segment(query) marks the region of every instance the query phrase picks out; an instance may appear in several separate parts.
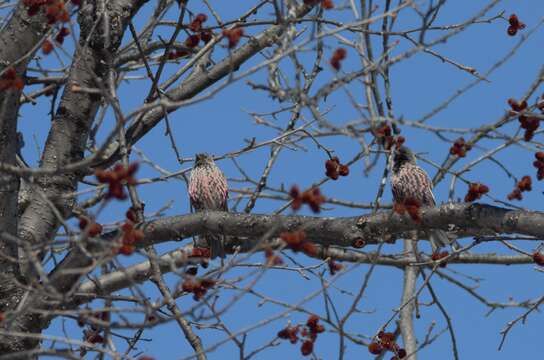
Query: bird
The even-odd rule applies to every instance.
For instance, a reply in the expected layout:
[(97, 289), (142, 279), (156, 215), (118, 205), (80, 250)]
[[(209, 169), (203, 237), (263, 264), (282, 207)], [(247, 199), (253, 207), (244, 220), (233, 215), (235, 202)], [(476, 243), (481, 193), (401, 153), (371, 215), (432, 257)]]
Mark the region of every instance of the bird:
[[(227, 203), (228, 197), (228, 184), (225, 175), (215, 163), (211, 155), (204, 153), (200, 153), (195, 155), (195, 162), (190, 177), (188, 187), (188, 191), (191, 207), (197, 212), (212, 210), (221, 211), (228, 211), (228, 207)], [(218, 256), (222, 258), (225, 258), (224, 243), (224, 237), (221, 235), (207, 233), (196, 237), (195, 244), (196, 247), (210, 248), (210, 255), (212, 259)]]
[[(401, 146), (396, 148), (393, 152), (392, 170), (390, 180), (394, 202), (398, 204), (403, 204), (408, 200), (415, 200), (424, 207), (434, 207), (436, 203), (433, 193), (433, 185), (427, 173), (420, 167), (416, 163), (416, 158), (412, 151), (406, 146)], [(429, 238), (433, 251), (452, 243), (445, 231), (438, 229), (433, 229), (429, 231)]]

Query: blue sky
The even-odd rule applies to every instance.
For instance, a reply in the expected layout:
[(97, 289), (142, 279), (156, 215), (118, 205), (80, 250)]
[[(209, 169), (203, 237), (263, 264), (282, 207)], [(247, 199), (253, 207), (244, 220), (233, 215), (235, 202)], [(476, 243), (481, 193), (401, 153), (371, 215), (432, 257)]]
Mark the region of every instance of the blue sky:
[[(263, 92), (253, 90), (244, 83), (248, 79), (258, 83), (266, 82), (266, 73), (261, 71), (246, 79), (236, 82), (206, 101), (182, 108), (172, 114), (170, 119), (175, 138), (183, 157), (190, 157), (199, 151), (220, 155), (245, 147), (244, 139), (268, 140), (276, 135), (273, 131), (255, 124), (247, 112), (266, 112), (282, 107)], [(488, 309), (465, 292), (435, 276), (432, 285), (452, 319), (461, 359), (492, 357), (498, 359), (533, 356), (540, 353), (540, 314), (534, 312), (524, 324), (517, 325), (509, 334), (504, 348), (497, 353), (501, 330), (508, 322), (519, 315), (521, 310), (498, 310), (486, 317)], [(544, 33), (540, 27), (507, 63), (478, 85), (427, 121), (428, 125), (440, 127), (472, 128), (498, 120), (507, 109), (506, 99), (520, 98), (538, 74)], [(416, 120), (428, 113), (458, 89), (473, 81), (474, 77), (427, 54), (419, 53), (391, 68), (394, 115), (409, 120)], [(441, 54), (484, 73), (542, 19), (543, 6), (536, 1), (502, 1), (488, 15), (493, 16), (504, 10), (506, 16), (515, 12), (528, 27), (515, 37), (506, 36), (507, 21), (499, 19), (490, 24), (474, 25), (465, 32), (433, 48)], [(531, 266), (451, 265), (444, 271), (474, 286), (463, 274), (483, 279), (476, 290), (491, 301), (506, 302), (512, 297), (517, 301), (542, 296), (538, 284), (542, 275)], [(398, 306), (402, 288), (402, 271), (377, 266), (359, 308), (362, 312), (354, 316), (347, 325), (356, 334), (373, 335)], [(326, 154), (309, 141), (304, 141), (307, 151), (283, 150), (268, 182), (275, 187), (297, 183), (303, 188), (323, 177)], [(363, 174), (363, 163), (359, 161), (351, 167), (350, 176), (326, 183), (322, 188), (325, 195), (355, 202), (373, 202), (384, 164), (382, 160), (368, 177)], [(296, 272), (270, 271), (257, 283), (256, 290), (276, 299), (296, 303), (321, 286), (317, 277), (310, 274), (310, 280), (304, 280)], [(172, 322), (143, 332), (145, 338), (153, 339), (137, 346), (141, 352), (161, 360), (182, 358), (189, 353), (189, 347), (177, 325)], [(172, 201), (164, 215), (179, 215), (189, 211), (184, 181), (174, 180), (139, 187), (140, 195), (146, 206), (146, 213), (153, 213)], [(21, 112), (19, 129), (25, 136), (24, 156), (31, 163), (38, 161), (36, 146), (43, 148), (49, 125), (48, 104), (42, 103), (35, 106), (26, 105)], [(223, 319), (233, 332), (284, 311), (282, 307), (269, 304), (259, 306), (259, 300), (247, 294)], [(135, 146), (160, 166), (172, 172), (180, 170), (161, 123)], [(464, 176), (471, 180), (488, 184), (493, 198), (505, 200), (515, 183), (492, 162), (484, 162)], [(451, 145), (426, 132), (401, 127), (408, 145), (428, 159), (441, 164)], [(353, 297), (339, 290), (355, 292), (369, 269), (368, 265), (344, 264), (349, 271), (339, 277), (330, 293), (340, 313), (346, 312)], [(515, 176), (535, 175), (532, 154), (522, 147), (513, 146), (497, 155)], [(438, 26), (463, 22), (487, 3), (482, 1), (462, 2), (450, 1), (439, 14)], [(250, 332), (247, 352), (271, 340), (288, 322), (303, 322), (308, 316), (293, 312), (263, 328)], [(328, 119), (339, 124), (357, 119), (359, 115), (350, 105), (341, 89), (320, 104), (322, 110), (331, 107)], [(128, 112), (139, 107), (149, 88), (150, 81), (137, 80), (120, 85), (119, 95), (123, 109)], [(435, 331), (446, 328), (445, 321), (436, 307), (421, 306), (421, 319), (416, 321), (417, 337), (421, 340), (432, 322), (436, 321)], [(251, 177), (259, 178), (269, 154), (269, 148), (262, 148), (237, 159)], [(358, 142), (343, 138), (328, 138), (320, 140), (343, 160), (351, 159), (359, 150)], [(445, 333), (418, 355), (420, 359), (452, 358), (449, 334)], [(318, 357), (324, 359), (338, 358), (338, 336), (327, 332), (317, 340), (315, 349)], [(300, 358), (298, 347), (283, 341), (279, 346), (263, 351), (257, 359)], [(230, 19), (249, 8), (249, 2), (227, 2), (216, 0), (210, 2), (224, 19)], [(128, 205), (124, 203), (111, 203), (99, 218), (105, 223), (121, 220)], [(534, 182), (534, 191), (517, 205), (541, 211), (542, 183)], [(501, 142), (487, 140), (456, 165), (456, 170)], [(229, 343), (209, 355), (209, 359), (225, 359), (238, 357), (235, 345)], [(353, 216), (361, 214), (361, 210), (330, 206), (322, 216)], [(225, 338), (225, 333), (209, 329), (198, 332), (206, 346)], [(346, 359), (371, 359), (367, 351), (348, 342)], [(266, 213), (279, 209), (283, 202), (259, 200), (253, 212)], [(398, 29), (414, 27), (415, 15), (409, 10), (398, 17)], [(451, 176), (436, 187), (435, 194), (439, 203), (447, 199)], [(324, 316), (323, 296), (302, 305), (306, 309)], [(217, 163), (231, 179), (241, 175), (229, 159)], [(348, 71), (361, 66), (352, 49), (342, 68)], [(477, 247), (475, 252), (507, 252), (504, 247), (488, 244)], [(336, 75), (325, 65), (317, 83), (324, 84)], [(329, 37), (326, 41), (325, 58), (329, 57), (338, 44), (337, 39)], [(140, 26), (149, 16), (150, 7), (146, 5), (134, 23)], [(159, 175), (151, 168), (144, 165), (138, 176), (143, 178)], [(65, 324), (72, 337), (79, 338), (77, 325), (68, 320)], [(148, 284), (142, 287), (153, 301), (159, 296), (153, 286)], [(239, 268), (227, 275), (228, 280), (249, 272), (248, 268)], [(160, 253), (176, 248), (179, 242), (157, 245)], [(189, 296), (177, 301), (182, 310), (195, 303)], [(306, 265), (317, 264), (317, 260), (295, 255), (296, 260)], [(353, 84), (348, 88), (364, 102), (360, 85)], [(195, 13), (208, 11), (199, 1), (189, 6)], [(401, 248), (397, 245), (384, 245), (383, 253), (396, 253)], [(242, 71), (264, 60), (260, 55), (241, 67)], [(456, 199), (465, 195), (466, 185), (457, 182)], [(127, 264), (145, 260), (141, 255), (120, 259)], [(326, 15), (341, 20), (348, 18), (347, 12), (334, 12)], [(278, 116), (277, 125), (286, 126), (290, 113)], [(220, 301), (226, 301), (236, 293), (226, 290), (220, 293)], [(59, 334), (61, 322), (57, 321), (48, 333)], [(431, 176), (437, 171), (427, 164), (422, 164)], [(529, 252), (536, 244), (518, 244)], [(430, 302), (428, 293), (423, 291), (421, 302)], [(114, 119), (109, 111), (105, 122), (113, 125)], [(177, 283), (176, 277), (167, 275), (170, 286)], [(178, 65), (169, 65), (165, 75), (176, 70)], [(177, 15), (175, 6), (167, 18), (173, 20)], [(407, 49), (407, 43), (403, 40), (396, 51)], [(384, 202), (390, 202), (390, 191), (387, 187)], [(440, 36), (438, 32), (428, 34), (428, 39)], [(118, 340), (117, 344), (121, 350), (127, 345)], [(45, 62), (58, 65), (57, 61), (49, 58)], [(257, 255), (251, 261), (261, 261), (263, 256)], [(513, 133), (517, 127), (510, 126), (507, 133)], [(482, 202), (493, 203), (492, 198), (484, 198)], [(457, 134), (446, 134), (453, 141)], [(164, 36), (168, 36), (168, 29), (162, 29)]]

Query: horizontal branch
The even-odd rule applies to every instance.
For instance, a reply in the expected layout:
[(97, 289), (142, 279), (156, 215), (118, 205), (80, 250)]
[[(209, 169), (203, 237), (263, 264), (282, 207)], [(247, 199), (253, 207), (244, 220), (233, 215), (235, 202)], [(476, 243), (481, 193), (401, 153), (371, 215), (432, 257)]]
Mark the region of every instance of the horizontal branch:
[[(94, 300), (97, 295), (111, 294), (136, 284), (140, 284), (148, 280), (151, 275), (151, 261), (147, 260), (117, 271), (112, 272), (82, 283), (75, 294), (78, 303), (85, 303)], [(422, 263), (415, 263), (413, 258), (404, 256), (370, 253), (341, 248), (320, 246), (318, 253), (315, 257), (322, 259), (333, 259), (339, 261), (366, 264), (372, 264), (402, 268), (409, 265), (429, 267), (433, 268), (434, 262), (427, 256)], [(533, 259), (526, 255), (499, 255), (492, 253), (483, 253), (479, 254), (469, 253), (462, 253), (448, 260), (448, 264), (517, 265), (525, 265), (534, 263)], [(163, 255), (157, 259), (162, 273), (173, 272), (184, 266), (199, 264), (202, 259), (191, 257), (193, 246), (187, 245)], [(281, 270), (284, 266), (280, 265), (272, 268)], [(273, 247), (279, 246), (281, 242), (274, 242)]]
[[(271, 238), (278, 235), (283, 231), (303, 230), (309, 240), (323, 246), (350, 247), (356, 243), (375, 244), (385, 241), (393, 242), (407, 232), (413, 230), (418, 230), (422, 239), (427, 229), (439, 228), (460, 234), (464, 237), (513, 233), (528, 235), (544, 239), (544, 214), (539, 212), (515, 210), (480, 204), (451, 203), (434, 208), (421, 209), (422, 223), (415, 223), (410, 218), (387, 211), (356, 217), (343, 217), (339, 218), (302, 216), (262, 215), (221, 212), (204, 212), (163, 218), (146, 223), (142, 226), (145, 236), (136, 246), (140, 248), (154, 244), (175, 240), (180, 240), (208, 232), (223, 234), (232, 239), (229, 247), (235, 246), (243, 252), (253, 249), (264, 236)], [(91, 270), (94, 259), (89, 255), (103, 253), (106, 247), (119, 233), (115, 231), (104, 235), (100, 241), (89, 243), (85, 253), (78, 247), (71, 251), (59, 265), (50, 273), (50, 281), (60, 291), (67, 291), (76, 283), (78, 278)], [(372, 258), (371, 254), (358, 255), (354, 252), (342, 254), (343, 249), (323, 249), (335, 257), (348, 261), (364, 262), (364, 257)], [(494, 263), (490, 259), (477, 255), (464, 255), (452, 262)], [(383, 258), (382, 262), (400, 266), (407, 265), (401, 260)], [(512, 263), (529, 263), (529, 258), (511, 258)]]
[(262, 215), (220, 212), (208, 212), (163, 218), (148, 223), (143, 226), (145, 237), (140, 246), (145, 246), (174, 239), (181, 239), (208, 232), (223, 234), (227, 236), (259, 238), (265, 235), (274, 236), (284, 231), (304, 230), (307, 238), (321, 245), (334, 245), (344, 247), (350, 246), (362, 239), (367, 244), (375, 244), (385, 241), (393, 241), (409, 231), (416, 230), (423, 232), (430, 229), (442, 229), (464, 237), (515, 233), (533, 236), (537, 238), (544, 238), (544, 213), (520, 210), (513, 210), (482, 204), (450, 203), (439, 207), (421, 209), (421, 223), (416, 223), (407, 216), (402, 216), (389, 211), (355, 217), (320, 217), (300, 216)]

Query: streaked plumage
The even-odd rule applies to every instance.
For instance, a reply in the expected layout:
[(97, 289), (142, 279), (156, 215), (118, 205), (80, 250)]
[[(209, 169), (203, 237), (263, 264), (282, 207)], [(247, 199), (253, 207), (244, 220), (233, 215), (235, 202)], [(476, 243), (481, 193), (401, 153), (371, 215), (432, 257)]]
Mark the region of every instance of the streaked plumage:
[[(396, 203), (403, 204), (406, 200), (411, 199), (418, 201), (424, 207), (432, 207), (436, 205), (435, 199), (433, 193), (433, 186), (429, 177), (425, 171), (416, 164), (416, 159), (413, 153), (406, 147), (403, 146), (395, 150), (393, 157), (393, 166), (390, 179), (392, 188), (393, 198)], [(429, 235), (433, 250), (446, 245), (450, 243), (447, 233), (441, 230), (431, 230)]]
[[(189, 196), (191, 205), (196, 212), (208, 210), (217, 210), (228, 211), (227, 201), (228, 197), (228, 186), (227, 181), (223, 173), (216, 165), (212, 157), (207, 154), (197, 154), (194, 166), (191, 172), (188, 189)], [(213, 258), (217, 256), (224, 257), (223, 236), (219, 235), (208, 234), (197, 237), (195, 245), (199, 247), (207, 247), (211, 249), (211, 257)]]

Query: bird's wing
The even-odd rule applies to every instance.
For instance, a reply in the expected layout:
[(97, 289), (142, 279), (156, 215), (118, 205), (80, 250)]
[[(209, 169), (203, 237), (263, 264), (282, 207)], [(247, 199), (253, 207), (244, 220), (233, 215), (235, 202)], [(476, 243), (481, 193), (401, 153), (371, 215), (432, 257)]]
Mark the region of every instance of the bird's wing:
[(432, 206), (436, 204), (435, 198), (433, 192), (433, 185), (431, 180), (427, 173), (423, 169), (418, 166), (414, 166), (413, 171), (419, 188), (421, 192), (421, 199), (423, 205)]

